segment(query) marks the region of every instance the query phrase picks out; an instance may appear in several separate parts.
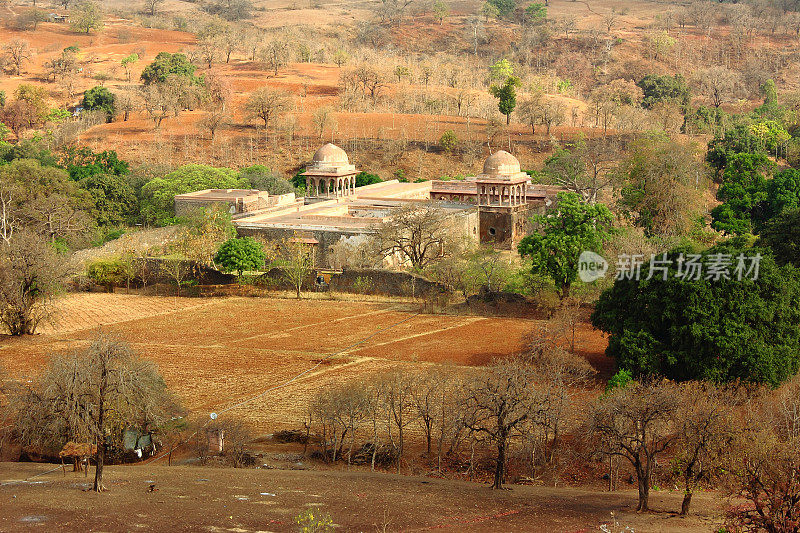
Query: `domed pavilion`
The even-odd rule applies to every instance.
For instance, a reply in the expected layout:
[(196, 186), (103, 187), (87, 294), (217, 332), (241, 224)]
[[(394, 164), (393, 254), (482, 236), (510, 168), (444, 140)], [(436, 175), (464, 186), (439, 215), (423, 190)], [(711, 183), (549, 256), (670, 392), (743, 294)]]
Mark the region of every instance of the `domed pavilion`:
[(350, 164), (349, 159), (345, 151), (332, 143), (327, 143), (316, 151), (304, 174), (306, 181), (306, 196), (313, 197), (333, 197), (348, 196), (353, 194), (356, 186), (356, 177), (357, 171), (354, 165)]

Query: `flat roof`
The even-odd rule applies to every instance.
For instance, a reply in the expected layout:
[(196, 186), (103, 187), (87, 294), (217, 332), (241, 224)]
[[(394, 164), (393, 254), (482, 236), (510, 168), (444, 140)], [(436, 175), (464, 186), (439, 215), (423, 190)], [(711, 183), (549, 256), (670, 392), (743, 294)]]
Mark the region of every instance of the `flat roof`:
[(265, 194), (269, 193), (256, 189), (206, 189), (198, 191), (176, 195), (175, 199), (191, 199), (214, 200), (232, 200)]

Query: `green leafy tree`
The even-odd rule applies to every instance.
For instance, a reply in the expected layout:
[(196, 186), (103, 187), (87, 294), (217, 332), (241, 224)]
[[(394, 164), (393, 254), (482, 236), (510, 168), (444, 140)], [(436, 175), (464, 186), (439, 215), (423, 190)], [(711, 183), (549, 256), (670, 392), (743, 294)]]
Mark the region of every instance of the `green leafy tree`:
[(514, 70), (512, 64), (506, 59), (501, 59), (489, 67), (491, 79), (496, 81), (498, 80), (502, 81), (513, 75)]
[(691, 92), (684, 78), (680, 75), (671, 76), (665, 75), (648, 74), (636, 84), (643, 90), (643, 95), (642, 106), (649, 109), (659, 102), (669, 102), (676, 103), (685, 108), (689, 104), (691, 97)]
[(763, 145), (756, 136), (754, 132), (746, 125), (741, 124), (729, 129), (722, 134), (717, 134), (708, 144), (708, 151), (706, 156), (706, 160), (717, 172), (718, 179), (727, 166), (730, 158), (736, 154), (743, 153), (754, 153), (763, 152)]
[(124, 177), (112, 174), (92, 174), (80, 181), (80, 186), (90, 194), (94, 203), (92, 214), (98, 226), (118, 226), (126, 224), (132, 224), (136, 222), (138, 211), (138, 200), (131, 186)]
[(544, 4), (540, 3), (532, 3), (525, 8), (524, 12), (525, 16), (525, 20), (530, 23), (536, 23), (543, 22), (547, 17), (547, 8)]
[(112, 174), (117, 176), (121, 176), (127, 174), (129, 169), (129, 163), (119, 158), (115, 150), (107, 150), (95, 153), (89, 147), (71, 147), (65, 149), (59, 162), (59, 166), (65, 168), (73, 181), (79, 181), (92, 175), (101, 174)]
[(517, 4), (516, 0), (487, 0), (487, 3), (491, 5), (497, 9), (497, 11), (501, 17), (505, 17), (513, 13), (516, 8)]
[(381, 183), (383, 180), (376, 174), (369, 173), (364, 171), (360, 171), (356, 176), (356, 187), (361, 187), (374, 184)]
[(250, 237), (228, 239), (220, 247), (214, 258), (214, 262), (227, 272), (235, 272), (240, 278), (244, 271), (262, 271), (265, 265), (266, 255), (264, 247), (261, 243)]
[(794, 209), (782, 213), (766, 223), (757, 245), (770, 248), (776, 261), (779, 265), (790, 264), (800, 268), (800, 209)]
[(189, 78), (196, 82), (197, 80), (194, 75), (196, 66), (190, 62), (184, 54), (178, 53), (173, 54), (166, 52), (160, 52), (155, 58), (153, 62), (146, 66), (143, 70), (141, 76), (142, 81), (147, 85), (154, 83), (164, 83), (170, 75), (175, 75)]
[(84, 92), (82, 104), (85, 109), (92, 110), (101, 110), (105, 112), (107, 117), (107, 121), (111, 122), (116, 113), (115, 102), (115, 96), (108, 88), (101, 86), (97, 86)]
[(247, 180), (250, 188), (266, 191), (270, 194), (275, 195), (280, 195), (289, 193), (294, 191), (293, 184), (268, 167), (263, 165), (255, 165), (242, 169), (240, 177)]
[[(642, 265), (640, 278), (624, 276), (600, 296), (591, 319), (594, 326), (610, 335), (606, 354), (615, 359), (618, 368), (631, 371), (637, 376), (659, 375), (676, 380), (706, 380), (719, 383), (740, 380), (777, 385), (797, 372), (800, 364), (800, 328), (800, 271), (789, 265), (779, 267), (767, 251), (724, 244), (699, 254), (695, 262), (706, 266), (699, 276), (678, 277), (678, 267), (688, 272), (689, 249), (681, 248), (657, 257), (655, 275), (649, 276), (651, 262)], [(709, 274), (708, 264), (726, 265), (729, 278)], [(755, 263), (748, 259), (761, 252), (757, 279), (750, 269)], [(737, 275), (740, 253), (745, 258)]]
[(249, 183), (234, 170), (226, 168), (218, 168), (205, 165), (192, 164), (183, 166), (172, 172), (160, 178), (155, 178), (142, 187), (141, 192), (142, 217), (148, 224), (162, 225), (170, 223), (174, 218), (174, 195), (208, 189), (246, 188)]
[(450, 8), (448, 4), (443, 0), (436, 0), (432, 7), (435, 18), (439, 21), (440, 25), (443, 24), (444, 19), (450, 14)]
[(498, 108), (501, 113), (506, 116), (507, 124), (510, 124), (510, 116), (516, 106), (516, 89), (522, 85), (518, 77), (513, 76), (509, 76), (502, 85), (491, 85), (490, 92), (494, 97), (498, 99)]
[(537, 232), (522, 239), (518, 246), (519, 253), (524, 257), (531, 257), (533, 274), (548, 276), (554, 281), (560, 299), (568, 297), (571, 287), (578, 277), (579, 257), (584, 250), (598, 252), (611, 233), (613, 217), (609, 209), (603, 204), (590, 205), (584, 202), (577, 193), (558, 193), (556, 210), (544, 215), (537, 215), (533, 217), (534, 226), (539, 228)]
[(723, 175), (723, 183), (717, 194), (717, 199), (724, 203), (712, 209), (712, 228), (731, 234), (753, 233), (754, 217), (760, 221), (763, 216), (763, 209), (766, 198), (766, 180), (774, 169), (774, 165), (764, 154), (756, 153), (736, 153), (729, 156)]
[(77, 4), (71, 15), (70, 26), (76, 31), (88, 34), (93, 30), (98, 31), (102, 29), (104, 25), (104, 14), (101, 7), (98, 3), (89, 0), (81, 2)]
[(121, 66), (125, 69), (127, 81), (131, 81), (131, 71), (133, 64), (139, 61), (139, 56), (137, 53), (133, 53), (121, 59)]

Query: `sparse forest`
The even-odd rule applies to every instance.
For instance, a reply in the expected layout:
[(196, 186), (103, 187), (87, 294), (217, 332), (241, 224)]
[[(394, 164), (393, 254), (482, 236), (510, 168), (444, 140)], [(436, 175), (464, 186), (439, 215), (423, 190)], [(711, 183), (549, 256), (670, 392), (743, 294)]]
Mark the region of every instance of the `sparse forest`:
[[(63, 0), (56, 3), (6, 1), (0, 17), (0, 364), (0, 420), (0, 458), (73, 459), (75, 470), (95, 465), (94, 491), (103, 491), (103, 464), (142, 461), (142, 451), (197, 464), (267, 468), (268, 453), (292, 453), (321, 469), (406, 474), (482, 482), (496, 489), (517, 485), (568, 486), (615, 492), (622, 486), (637, 512), (666, 509), (651, 496), (666, 489), (681, 496), (671, 513), (691, 515), (702, 492), (725, 496), (709, 522), (720, 531), (796, 531), (800, 520), (800, 26), (798, 0), (588, 0), (388, 0), (332, 3), (244, 0), (109, 2)], [(437, 202), (409, 202), (365, 231), (328, 244), (304, 234), (274, 240), (237, 233), (228, 205), (176, 213), (175, 196), (207, 189), (244, 189), (297, 199), (307, 194), (304, 173), (315, 150), (330, 141), (348, 152), (357, 188), (384, 182), (471, 181), (488, 155), (504, 149), (516, 157), (534, 184), (559, 191), (525, 224), (525, 233), (509, 250), (458, 238)], [(65, 299), (90, 291), (172, 299), (174, 310), (159, 310), (169, 330), (189, 296), (282, 298), (320, 322), (275, 324), (267, 311), (252, 322), (275, 328), (231, 341), (220, 324), (240, 317), (205, 315), (190, 327), (219, 328), (221, 341), (192, 346), (152, 343), (171, 357), (232, 357), (239, 347), (286, 355), (279, 372), (229, 379), (225, 364), (209, 358), (204, 379), (221, 379), (225, 387), (206, 390), (174, 381), (170, 362), (163, 377), (150, 361), (149, 345), (99, 331), (90, 339), (61, 325)], [(462, 328), (488, 319), (500, 330), (506, 317), (530, 321), (524, 344), (469, 359), (429, 360), (419, 355), (438, 331), (382, 339), (379, 330), (349, 334), (336, 313), (309, 311), (310, 301), (327, 300), (384, 302), (387, 308), (355, 315), (368, 326), (380, 313), (409, 313), (392, 328), (415, 318), (466, 317)], [(293, 411), (262, 417), (237, 409), (261, 394), (309, 379)], [(303, 531), (331, 531), (333, 518), (308, 511), (296, 518)], [(227, 389), (232, 407), (205, 419)], [(46, 344), (49, 354), (32, 357), (35, 372), (18, 361)], [(588, 279), (586, 257), (606, 270)], [(314, 245), (327, 247), (327, 264), (317, 264)], [(347, 285), (335, 286), (335, 275), (351, 275)], [(380, 282), (405, 291), (380, 292)], [(258, 344), (280, 338), (284, 348)]]

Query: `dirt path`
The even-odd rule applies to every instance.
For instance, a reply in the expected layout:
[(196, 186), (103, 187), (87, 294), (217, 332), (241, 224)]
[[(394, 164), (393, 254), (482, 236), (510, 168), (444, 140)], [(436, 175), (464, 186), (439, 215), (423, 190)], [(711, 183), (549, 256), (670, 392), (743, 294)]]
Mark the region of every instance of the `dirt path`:
[[(680, 493), (659, 491), (651, 495), (651, 505), (657, 512), (638, 516), (635, 512), (635, 491), (608, 492), (532, 486), (512, 486), (510, 490), (494, 491), (475, 483), (354, 471), (254, 470), (144, 465), (106, 467), (107, 493), (83, 492), (90, 480), (70, 472), (65, 476), (59, 471), (24, 482), (24, 478), (50, 469), (52, 464), (0, 463), (0, 532), (37, 531), (210, 531), (215, 532), (296, 531), (293, 518), (306, 508), (331, 515), (339, 531), (382, 531), (450, 531), (590, 532), (609, 522), (613, 511), (621, 524), (640, 532), (669, 532), (712, 531), (716, 517), (716, 503), (710, 494), (698, 494), (693, 502), (696, 515), (681, 519), (672, 512), (680, 507)], [(155, 484), (156, 492), (147, 492), (150, 485)]]

